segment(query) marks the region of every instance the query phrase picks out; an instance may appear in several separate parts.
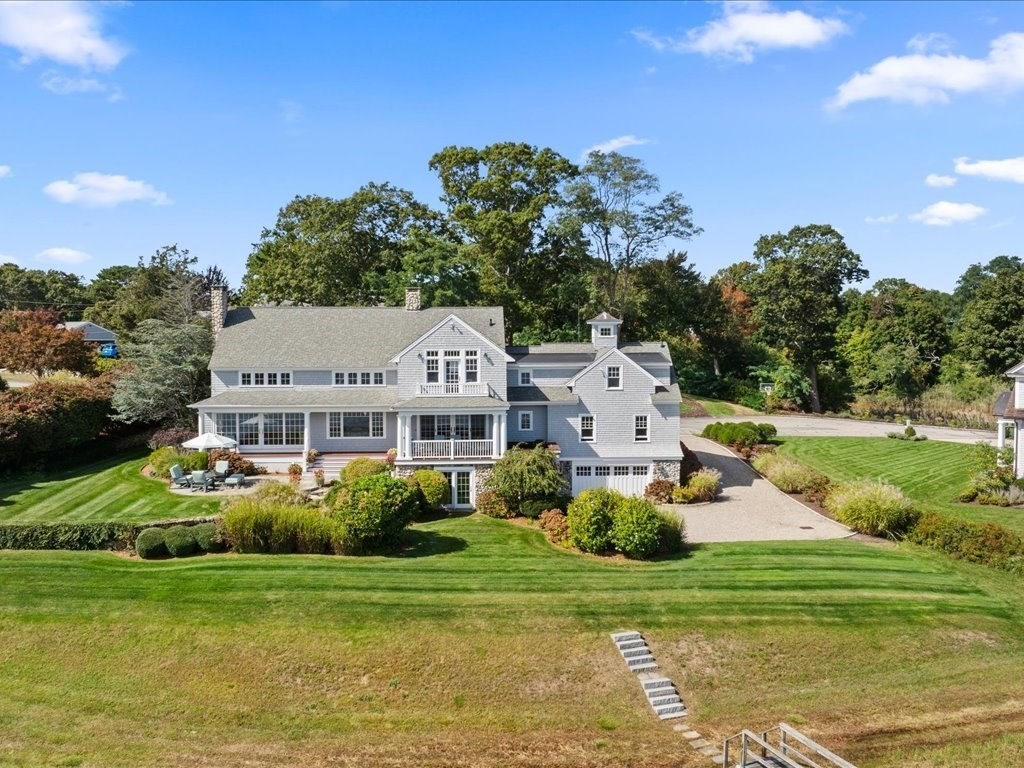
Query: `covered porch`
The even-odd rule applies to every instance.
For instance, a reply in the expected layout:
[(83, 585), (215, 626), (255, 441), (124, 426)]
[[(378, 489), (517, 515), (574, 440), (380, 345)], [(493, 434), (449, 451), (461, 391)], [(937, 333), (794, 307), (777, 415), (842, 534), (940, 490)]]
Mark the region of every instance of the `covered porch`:
[(398, 461), (422, 461), (426, 462), (491, 459), (498, 459), (504, 454), (507, 443), (507, 414), (505, 408), (482, 412), (432, 411), (398, 411), (398, 456)]

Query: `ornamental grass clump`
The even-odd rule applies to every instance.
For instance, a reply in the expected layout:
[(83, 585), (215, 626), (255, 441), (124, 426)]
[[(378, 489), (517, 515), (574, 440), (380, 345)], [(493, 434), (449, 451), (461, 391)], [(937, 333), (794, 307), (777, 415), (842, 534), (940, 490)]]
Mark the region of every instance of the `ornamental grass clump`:
[(709, 502), (718, 496), (721, 490), (721, 472), (713, 468), (704, 468), (690, 476), (686, 488), (690, 503), (699, 502)]
[(826, 498), (823, 506), (841, 523), (860, 533), (894, 539), (900, 538), (916, 523), (918, 516), (910, 501), (899, 488), (881, 481), (860, 480), (835, 485)]
[(753, 467), (781, 490), (787, 493), (805, 493), (810, 489), (818, 487), (822, 483), (820, 473), (789, 458), (775, 453), (766, 453), (756, 457), (752, 463)]

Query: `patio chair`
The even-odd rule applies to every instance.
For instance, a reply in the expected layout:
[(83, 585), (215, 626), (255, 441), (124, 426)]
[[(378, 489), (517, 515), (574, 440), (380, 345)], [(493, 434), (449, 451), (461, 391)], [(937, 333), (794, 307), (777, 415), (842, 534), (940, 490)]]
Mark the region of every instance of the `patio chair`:
[(186, 475), (181, 466), (176, 464), (171, 467), (170, 470), (171, 482), (173, 487), (190, 488), (191, 486), (191, 478), (187, 475)]
[(210, 481), (205, 470), (200, 470), (198, 471), (193, 471), (191, 475), (191, 488), (193, 492), (201, 490), (205, 493), (209, 488), (209, 481)]
[(229, 461), (218, 461), (215, 463), (214, 474), (214, 478), (218, 480), (224, 480), (229, 474)]

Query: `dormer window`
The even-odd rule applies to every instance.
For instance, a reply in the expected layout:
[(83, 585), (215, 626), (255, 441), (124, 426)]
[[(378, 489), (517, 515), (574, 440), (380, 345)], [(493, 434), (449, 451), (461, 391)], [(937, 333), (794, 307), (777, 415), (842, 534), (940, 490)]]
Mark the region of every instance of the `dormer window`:
[(600, 337), (604, 337), (609, 338), (613, 335), (612, 327), (607, 325), (599, 326), (599, 330), (598, 332)]
[(611, 365), (606, 367), (606, 389), (613, 390), (617, 390), (622, 389), (621, 366), (617, 365)]
[(292, 375), (290, 371), (240, 371), (240, 387), (290, 387), (292, 384)]
[(532, 385), (532, 370), (519, 370), (519, 382), (520, 386), (528, 386)]

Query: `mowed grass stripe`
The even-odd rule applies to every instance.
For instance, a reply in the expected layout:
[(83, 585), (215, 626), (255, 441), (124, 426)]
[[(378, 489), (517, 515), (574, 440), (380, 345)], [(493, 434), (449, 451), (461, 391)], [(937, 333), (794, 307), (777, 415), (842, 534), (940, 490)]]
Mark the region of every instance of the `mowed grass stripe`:
[(24, 475), (0, 483), (0, 523), (114, 521), (138, 522), (213, 514), (219, 509), (219, 501), (208, 497), (178, 495), (171, 493), (165, 482), (142, 476), (140, 471), (146, 454), (137, 453), (106, 459), (49, 475), (41, 474)]
[(785, 437), (779, 450), (824, 473), (833, 479), (842, 481), (863, 478), (880, 479), (898, 486), (915, 502), (919, 509), (953, 515), (979, 522), (997, 522), (1024, 535), (1024, 510), (956, 503), (954, 500), (967, 484), (970, 478), (974, 445), (934, 441), (910, 442), (879, 438), (855, 437)]

